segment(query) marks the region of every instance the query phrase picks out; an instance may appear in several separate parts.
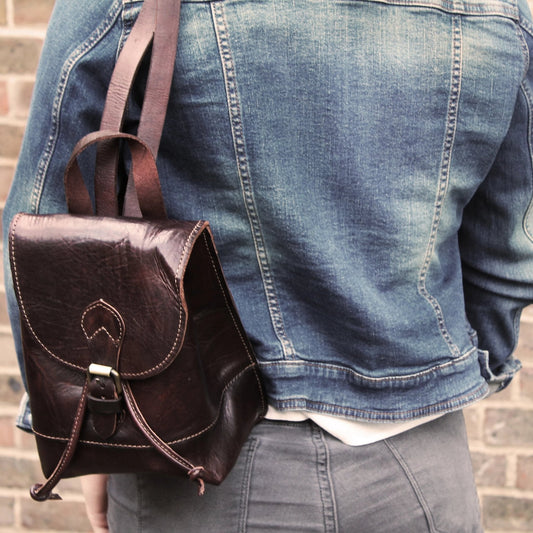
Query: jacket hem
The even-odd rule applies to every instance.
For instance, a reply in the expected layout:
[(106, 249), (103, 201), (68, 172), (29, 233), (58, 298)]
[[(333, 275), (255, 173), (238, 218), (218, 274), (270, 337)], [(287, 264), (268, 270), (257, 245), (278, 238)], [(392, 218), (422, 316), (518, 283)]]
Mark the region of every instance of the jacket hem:
[(404, 421), (431, 415), (442, 414), (462, 409), (489, 395), (492, 391), (488, 381), (482, 374), (482, 359), (476, 350), (466, 359), (462, 358), (460, 363), (448, 367), (445, 373), (441, 368), (424, 373), (423, 378), (402, 379), (392, 377), (387, 381), (382, 381), (378, 385), (370, 379), (362, 379), (360, 375), (354, 376), (350, 369), (326, 364), (302, 362), (296, 363), (286, 362), (261, 364), (261, 369), (270, 405), (280, 410), (304, 410), (356, 420), (377, 422)]

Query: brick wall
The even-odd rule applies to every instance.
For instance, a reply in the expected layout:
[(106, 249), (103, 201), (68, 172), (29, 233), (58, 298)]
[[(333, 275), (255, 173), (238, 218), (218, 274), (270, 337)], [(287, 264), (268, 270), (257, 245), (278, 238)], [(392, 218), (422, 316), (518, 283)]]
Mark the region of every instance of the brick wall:
[[(28, 488), (34, 481), (42, 478), (32, 437), (14, 428), (14, 419), (22, 392), (22, 386), (18, 373), (15, 354), (9, 328), (4, 295), (3, 274), (1, 280), (0, 313), (0, 533), (27, 531), (51, 532), (56, 531), (89, 532), (90, 528), (86, 518), (78, 480), (67, 480), (62, 483), (62, 495), (66, 500), (59, 505), (38, 505), (28, 497)], [(27, 115), (38, 58), (45, 32), (46, 24), (53, 6), (53, 0), (0, 0), (0, 208), (5, 201), (14, 170)]]
[[(466, 414), (472, 452), (487, 533), (515, 533), (533, 530), (533, 309), (529, 309), (524, 316), (518, 352), (524, 364), (524, 369), (512, 385), (504, 392), (469, 409)], [(3, 293), (0, 297), (0, 533), (69, 531), (74, 532), (89, 532), (88, 525), (77, 480), (65, 480), (59, 483), (64, 502), (41, 505), (33, 502), (28, 495), (28, 487), (41, 476), (32, 437), (14, 428), (14, 419), (22, 390), (9, 328)], [(49, 15), (53, 5), (53, 0), (0, 0), (0, 208), (5, 200), (12, 176), (27, 115), (37, 60)], [(0, 291), (4, 292), (2, 279)]]

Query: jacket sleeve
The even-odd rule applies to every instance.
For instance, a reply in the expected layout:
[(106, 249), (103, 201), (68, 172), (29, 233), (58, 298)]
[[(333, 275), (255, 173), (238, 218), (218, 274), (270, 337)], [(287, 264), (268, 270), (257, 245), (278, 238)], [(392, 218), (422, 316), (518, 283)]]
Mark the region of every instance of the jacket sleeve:
[(523, 308), (533, 303), (533, 167), (532, 163), (533, 125), (533, 62), (531, 56), (533, 48), (533, 25), (526, 18), (521, 26), (528, 56), (525, 61), (526, 69), (518, 94), (510, 127), (489, 173), (465, 210), (460, 235), (466, 309), (470, 323), (477, 332), (479, 347), (486, 357), (486, 377), (494, 390), (499, 390), (506, 386), (521, 364), (512, 357), (518, 338), (520, 318)]

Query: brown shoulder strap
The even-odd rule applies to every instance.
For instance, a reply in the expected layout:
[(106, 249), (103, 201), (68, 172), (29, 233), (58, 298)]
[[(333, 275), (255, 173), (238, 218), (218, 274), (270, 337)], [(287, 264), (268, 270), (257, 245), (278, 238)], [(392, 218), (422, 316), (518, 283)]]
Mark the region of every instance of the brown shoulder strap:
[[(155, 159), (158, 151), (166, 114), (174, 69), (175, 58), (177, 49), (181, 2), (180, 0), (159, 0), (157, 13), (156, 30), (153, 42), (152, 53), (150, 68), (137, 135), (150, 146)], [(134, 181), (129, 178), (125, 197), (123, 214), (127, 216), (141, 216), (138, 200)]]
[(156, 159), (164, 124), (174, 69), (177, 46), (181, 4), (180, 0), (159, 0), (157, 12), (156, 29), (154, 37), (151, 63), (139, 127), (137, 135), (150, 147)]

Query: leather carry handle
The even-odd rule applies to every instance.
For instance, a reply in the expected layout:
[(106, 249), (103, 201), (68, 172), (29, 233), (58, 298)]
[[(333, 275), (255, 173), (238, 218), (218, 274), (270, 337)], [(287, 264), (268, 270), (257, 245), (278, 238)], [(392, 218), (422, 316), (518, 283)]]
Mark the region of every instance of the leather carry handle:
[(82, 138), (75, 147), (65, 170), (64, 182), (69, 212), (73, 214), (86, 215), (93, 215), (92, 205), (89, 193), (83, 179), (77, 160), (79, 155), (90, 146), (103, 141), (116, 141), (124, 138), (128, 143), (132, 158), (132, 168), (131, 175), (139, 195), (139, 204), (143, 216), (153, 219), (159, 219), (166, 218), (166, 214), (155, 160), (150, 149), (146, 143), (136, 136), (124, 133), (103, 130), (90, 133)]
[[(171, 86), (178, 40), (181, 0), (145, 0), (143, 7), (118, 59), (112, 77), (102, 117), (100, 129), (121, 131), (128, 98), (139, 66), (150, 44), (152, 44), (150, 67), (137, 135), (148, 145), (156, 159), (164, 124)], [(119, 155), (119, 147), (117, 141), (109, 141), (100, 144), (97, 154), (97, 162), (95, 174), (95, 197), (96, 213), (111, 216), (118, 216), (118, 204), (116, 196), (116, 180)], [(128, 180), (128, 188), (125, 201), (125, 214), (140, 216), (132, 180)]]

